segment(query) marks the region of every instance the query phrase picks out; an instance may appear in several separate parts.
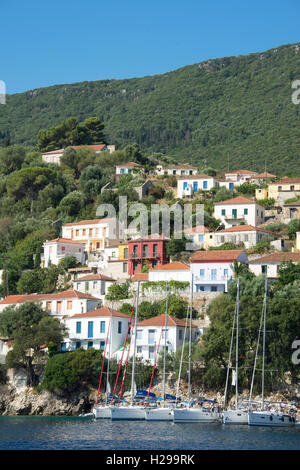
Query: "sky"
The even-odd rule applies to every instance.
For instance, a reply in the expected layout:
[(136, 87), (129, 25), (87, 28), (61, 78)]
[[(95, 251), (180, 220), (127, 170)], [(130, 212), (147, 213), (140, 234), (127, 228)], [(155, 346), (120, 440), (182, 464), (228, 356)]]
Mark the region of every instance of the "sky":
[(0, 0), (0, 80), (5, 81), (7, 94), (16, 93), (52, 85), (107, 79), (131, 78), (164, 73), (184, 66), (219, 57), (242, 55), (263, 51), (282, 45), (300, 41), (300, 0), (294, 0), (147, 0), (50, 0)]

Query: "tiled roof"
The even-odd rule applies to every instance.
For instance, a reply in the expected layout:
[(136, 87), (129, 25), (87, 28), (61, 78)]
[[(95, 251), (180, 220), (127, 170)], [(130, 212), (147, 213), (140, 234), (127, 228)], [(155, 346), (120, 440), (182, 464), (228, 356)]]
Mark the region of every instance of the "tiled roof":
[[(143, 326), (163, 326), (164, 328), (165, 322), (165, 314), (162, 314), (155, 317), (149, 318), (138, 323), (138, 327)], [(186, 323), (185, 320), (179, 319), (176, 317), (169, 315), (167, 315), (167, 326), (176, 326), (185, 327)], [(196, 324), (192, 324), (192, 328), (197, 328)], [(188, 323), (188, 328), (189, 326), (189, 321)]]
[(149, 274), (147, 273), (137, 273), (131, 277), (131, 280), (134, 281), (148, 281), (149, 279)]
[(181, 262), (174, 262), (170, 263), (158, 266), (155, 268), (150, 269), (150, 271), (155, 271), (174, 270), (188, 270), (190, 269), (189, 266)]
[(87, 294), (70, 289), (62, 292), (50, 294), (34, 294), (16, 295), (12, 295), (5, 298), (0, 301), (0, 304), (9, 304), (22, 303), (28, 301), (38, 302), (42, 300), (48, 300), (65, 299), (78, 298), (95, 300), (99, 302), (99, 299), (94, 297), (89, 294)]
[(79, 244), (83, 245), (85, 244), (81, 241), (76, 241), (71, 239), (63, 238), (55, 238), (57, 239), (50, 240), (46, 240), (45, 243), (55, 243), (55, 242), (59, 243), (63, 243), (68, 244), (66, 243), (73, 244)]
[(278, 181), (270, 184), (275, 185), (287, 184), (291, 184), (295, 183), (300, 184), (300, 177), (283, 177)]
[(249, 174), (249, 175), (253, 174), (253, 175), (257, 173), (257, 172), (245, 170), (239, 170), (237, 171), (224, 173), (227, 175), (230, 174)]
[(187, 179), (191, 179), (195, 180), (200, 179), (210, 179), (214, 177), (210, 176), (209, 176), (205, 174), (194, 174), (196, 175), (192, 175), (182, 176), (178, 177), (178, 180)]
[(243, 250), (212, 250), (204, 251), (198, 250), (200, 251), (197, 251), (191, 256), (190, 261), (191, 263), (195, 262), (199, 262), (216, 261), (214, 262), (223, 261), (232, 261), (237, 259), (243, 252)]
[(231, 199), (215, 203), (215, 205), (233, 204), (256, 204), (256, 202), (252, 200), (246, 198), (242, 196), (238, 196)]
[(102, 274), (90, 274), (85, 276), (84, 276), (75, 280), (75, 282), (81, 281), (85, 281), (102, 280), (110, 281), (114, 281), (116, 280), (112, 278), (104, 275)]
[(166, 168), (173, 169), (196, 169), (198, 168), (187, 164), (178, 164), (176, 165), (171, 165)]
[(264, 173), (261, 173), (252, 177), (256, 178), (274, 178), (277, 176), (272, 174), (271, 174), (267, 172), (262, 172)]
[(192, 228), (185, 229), (181, 232), (190, 233), (196, 233), (208, 232), (212, 231), (208, 228), (202, 225), (199, 225)]
[(295, 263), (297, 263), (300, 259), (300, 252), (278, 252), (258, 258), (252, 261), (249, 261), (249, 263), (254, 264), (266, 263), (271, 262), (275, 262), (280, 263), (286, 261), (291, 261)]
[(215, 233), (239, 232), (250, 231), (258, 231), (273, 234), (271, 235), (275, 236), (274, 232), (261, 228), (256, 227), (249, 225), (240, 225), (238, 226), (234, 226), (224, 229), (216, 231)]
[(118, 167), (126, 167), (135, 166), (139, 167), (142, 165), (135, 163), (137, 162), (126, 162), (128, 163), (124, 163), (116, 165)]
[(117, 317), (126, 318), (130, 321), (130, 316), (123, 313), (115, 310), (108, 307), (101, 307), (101, 308), (90, 311), (86, 313), (84, 313), (76, 314), (67, 318), (75, 318), (96, 317), (109, 317), (112, 315), (113, 317)]
[(114, 220), (114, 218), (105, 218), (103, 219), (99, 219), (83, 220), (78, 222), (68, 223), (63, 225), (63, 227), (71, 226), (84, 225), (89, 225), (94, 224), (105, 223), (109, 221)]
[[(95, 151), (103, 150), (106, 146), (105, 144), (97, 144), (93, 145), (89, 145), (73, 146), (68, 146), (75, 149), (84, 148), (89, 148)], [(44, 152), (43, 155), (59, 154), (61, 153), (62, 155), (66, 149), (62, 148), (64, 149), (59, 149), (47, 152)]]

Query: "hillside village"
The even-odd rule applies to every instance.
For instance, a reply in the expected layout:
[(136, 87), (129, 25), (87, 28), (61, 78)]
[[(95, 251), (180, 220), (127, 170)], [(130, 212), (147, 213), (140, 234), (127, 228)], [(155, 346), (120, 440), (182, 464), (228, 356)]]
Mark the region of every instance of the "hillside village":
[[(8, 270), (2, 262), (2, 297), (0, 303), (0, 316), (10, 308), (17, 308), (30, 301), (39, 306), (50, 316), (58, 319), (65, 328), (65, 335), (59, 346), (61, 352), (92, 349), (105, 351), (118, 362), (122, 359), (122, 350), (132, 329), (130, 314), (135, 306), (137, 286), (142, 313), (138, 323), (136, 353), (141, 361), (152, 366), (156, 364), (157, 356), (163, 349), (163, 345), (157, 348), (164, 320), (163, 307), (167, 294), (171, 295), (173, 304), (167, 318), (167, 353), (173, 355), (185, 345), (186, 312), (190, 302), (190, 285), (193, 278), (193, 308), (192, 339), (194, 344), (201, 344), (203, 335), (211, 326), (209, 306), (220, 296), (226, 296), (241, 272), (251, 273), (257, 277), (267, 276), (271, 286), (279, 277), (283, 263), (299, 264), (300, 258), (300, 177), (277, 176), (266, 171), (261, 173), (248, 169), (220, 172), (212, 168), (200, 168), (184, 163), (174, 163), (162, 155), (143, 156), (135, 145), (126, 156), (113, 145), (92, 144), (51, 150), (35, 155), (31, 167), (69, 170), (68, 158), (83, 154), (83, 163), (78, 176), (87, 171), (93, 171), (92, 177), (79, 190), (88, 192), (95, 187), (93, 209), (85, 212), (84, 205), (78, 213), (77, 202), (61, 218), (52, 222), (54, 238), (39, 238), (38, 249), (30, 255), (34, 266), (22, 272), (14, 285), (9, 283)], [(182, 208), (187, 204), (204, 204), (204, 225), (196, 225), (195, 218), (192, 226), (175, 237), (171, 219), (171, 232), (166, 234), (161, 231), (142, 236), (139, 230), (124, 225), (118, 218), (117, 197), (125, 194), (131, 203), (140, 202), (151, 212), (151, 203)], [(0, 340), (0, 363), (5, 364), (8, 353), (13, 350), (14, 338), (2, 334)], [(98, 204), (111, 202), (116, 209), (116, 216), (97, 217), (96, 208)], [(51, 272), (55, 267), (60, 268), (51, 284), (39, 284), (38, 273)], [(96, 163), (101, 169), (101, 157), (109, 169), (109, 178), (97, 180)], [(107, 344), (109, 327), (113, 339)], [(30, 212), (36, 203), (33, 197)], [(133, 348), (129, 348), (129, 358), (133, 353)], [(93, 217), (84, 218), (85, 213)], [(42, 286), (37, 291), (34, 286)]]

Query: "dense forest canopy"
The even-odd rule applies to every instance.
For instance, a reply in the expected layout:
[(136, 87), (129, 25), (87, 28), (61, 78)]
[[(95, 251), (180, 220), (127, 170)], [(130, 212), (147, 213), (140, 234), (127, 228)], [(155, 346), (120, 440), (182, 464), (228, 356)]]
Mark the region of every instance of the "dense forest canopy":
[[(299, 44), (283, 46), (261, 53), (212, 60), (188, 66), (160, 75), (122, 80), (105, 80), (53, 86), (8, 96), (6, 106), (0, 106), (0, 142), (36, 147), (38, 130), (57, 126), (68, 118), (74, 117), (81, 123), (90, 116), (97, 117), (105, 126), (105, 140), (122, 148), (135, 141), (145, 153), (161, 152), (170, 156), (176, 161), (184, 161), (201, 166), (209, 165), (219, 170), (236, 170), (240, 167), (263, 171), (266, 165), (270, 172), (280, 175), (297, 173), (300, 161), (299, 107), (292, 102), (292, 82), (300, 78)], [(77, 130), (73, 136), (78, 137)]]

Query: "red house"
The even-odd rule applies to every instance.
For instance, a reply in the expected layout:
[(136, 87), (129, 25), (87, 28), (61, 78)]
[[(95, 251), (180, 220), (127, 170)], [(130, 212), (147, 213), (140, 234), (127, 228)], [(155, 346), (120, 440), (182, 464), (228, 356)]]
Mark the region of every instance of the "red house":
[(161, 265), (166, 264), (169, 260), (166, 254), (166, 244), (170, 239), (162, 235), (155, 234), (144, 238), (135, 239), (128, 241), (128, 274), (131, 276), (141, 271), (142, 267), (149, 263), (149, 268), (154, 268)]

